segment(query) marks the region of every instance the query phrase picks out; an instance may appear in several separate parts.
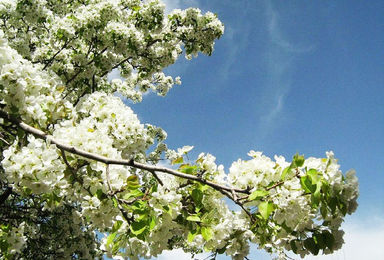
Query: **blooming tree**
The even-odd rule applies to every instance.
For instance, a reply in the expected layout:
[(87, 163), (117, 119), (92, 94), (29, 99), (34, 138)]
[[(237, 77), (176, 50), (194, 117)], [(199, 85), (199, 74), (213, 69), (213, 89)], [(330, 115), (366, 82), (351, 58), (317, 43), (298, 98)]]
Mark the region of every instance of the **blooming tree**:
[[(89, 259), (100, 258), (104, 255), (118, 259), (150, 258), (168, 250), (179, 248), (191, 253), (211, 252), (213, 258), (218, 254), (226, 254), (235, 259), (246, 258), (250, 242), (284, 259), (288, 250), (300, 255), (330, 253), (340, 248), (343, 242), (340, 226), (346, 214), (351, 214), (357, 207), (358, 185), (354, 172), (350, 171), (343, 175), (332, 152), (327, 152), (325, 158), (305, 158), (296, 154), (290, 163), (283, 156), (276, 156), (273, 161), (260, 152), (250, 151), (250, 160), (237, 160), (226, 173), (222, 165), (216, 165), (214, 156), (202, 152), (195, 161), (187, 160), (186, 155), (193, 147), (187, 146), (172, 151), (165, 145), (166, 134), (161, 128), (140, 122), (132, 110), (114, 94), (118, 93), (135, 102), (140, 102), (144, 93), (152, 91), (163, 97), (176, 84), (180, 84), (180, 79), (165, 75), (163, 69), (174, 63), (183, 52), (188, 60), (200, 53), (211, 55), (215, 41), (223, 34), (224, 26), (212, 12), (202, 14), (199, 9), (175, 10), (168, 15), (164, 15), (164, 5), (159, 1), (120, 0), (0, 0), (0, 147), (1, 151), (0, 184), (0, 259)], [(223, 198), (228, 198), (239, 206), (237, 211), (231, 211)], [(119, 71), (121, 79), (108, 80), (107, 76), (114, 69)], [(172, 167), (164, 167), (157, 165), (160, 159), (168, 159)]]

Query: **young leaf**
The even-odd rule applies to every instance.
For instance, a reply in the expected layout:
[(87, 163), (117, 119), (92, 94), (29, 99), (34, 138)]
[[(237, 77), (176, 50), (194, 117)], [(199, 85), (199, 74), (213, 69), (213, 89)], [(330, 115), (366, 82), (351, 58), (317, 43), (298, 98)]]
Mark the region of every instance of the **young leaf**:
[(189, 231), (187, 238), (188, 242), (191, 243), (196, 235), (197, 235), (197, 231), (196, 230), (194, 231)]
[(188, 221), (200, 222), (201, 220), (199, 216), (195, 215), (191, 215), (186, 218)]
[(188, 164), (185, 164), (179, 167), (179, 171), (187, 174), (193, 174), (196, 170), (199, 167), (195, 166), (192, 166)]
[(143, 220), (138, 222), (133, 222), (130, 227), (131, 232), (135, 235), (136, 235), (136, 236), (141, 234), (147, 229), (147, 225), (146, 221)]
[(140, 188), (140, 186), (138, 178), (136, 175), (130, 175), (127, 179), (127, 181), (126, 179), (128, 189), (132, 190)]
[(123, 197), (126, 201), (127, 200), (131, 198), (136, 198), (144, 195), (144, 194), (141, 190), (137, 189), (133, 189), (135, 190), (129, 190), (129, 192), (124, 195)]
[(156, 225), (156, 219), (153, 215), (150, 219), (149, 228), (149, 230), (153, 230)]
[(121, 226), (123, 222), (120, 220), (119, 220), (115, 222), (112, 228), (112, 233), (116, 232), (117, 231), (118, 231)]
[(108, 236), (106, 244), (107, 247), (112, 243), (115, 238), (117, 234), (116, 232), (114, 233), (113, 233), (109, 235)]
[(303, 155), (295, 154), (293, 158), (292, 165), (293, 168), (299, 167), (303, 166), (305, 160)]
[(273, 211), (274, 211), (275, 207), (273, 203), (264, 201), (259, 204), (258, 209), (261, 215), (264, 219), (268, 219), (268, 218)]
[(285, 180), (287, 175), (291, 172), (292, 169), (291, 166), (289, 166), (285, 168), (282, 172), (281, 176), (281, 180)]
[(210, 241), (208, 240), (212, 239), (213, 235), (213, 232), (211, 228), (207, 227), (202, 227), (201, 229), (201, 233), (205, 241)]
[(319, 177), (320, 179), (319, 173), (318, 171), (314, 169), (309, 169), (311, 170), (308, 170), (306, 174), (309, 176), (312, 182), (312, 184), (315, 184), (319, 182)]
[(172, 207), (170, 206), (163, 206), (163, 210), (167, 213), (172, 216)]
[(320, 202), (321, 195), (320, 190), (321, 192), (321, 183), (322, 185), (321, 181), (319, 181), (316, 186), (316, 190), (315, 191), (312, 195), (311, 197), (312, 201), (312, 206), (315, 208), (317, 208)]
[(257, 190), (253, 192), (249, 195), (248, 200), (252, 201), (253, 200), (258, 200), (269, 194), (269, 192), (265, 190)]
[(312, 183), (309, 177), (307, 176), (302, 176), (300, 179), (300, 181), (301, 185), (305, 192), (310, 193), (311, 193), (315, 192), (316, 188), (316, 185), (312, 185)]
[(171, 162), (172, 165), (177, 164), (183, 163), (183, 157), (179, 157), (175, 159)]

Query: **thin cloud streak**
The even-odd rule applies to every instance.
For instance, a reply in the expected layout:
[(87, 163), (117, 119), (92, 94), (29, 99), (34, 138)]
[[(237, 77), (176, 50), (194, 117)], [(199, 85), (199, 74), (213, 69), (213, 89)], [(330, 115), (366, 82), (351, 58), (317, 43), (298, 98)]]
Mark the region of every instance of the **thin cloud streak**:
[(284, 38), (284, 35), (280, 29), (278, 22), (278, 14), (273, 8), (270, 2), (268, 2), (267, 5), (267, 16), (269, 19), (268, 26), (268, 30), (270, 38), (273, 43), (277, 45), (284, 50), (288, 52), (299, 53), (309, 52), (313, 50), (314, 46), (305, 46), (301, 47), (293, 44), (288, 41), (288, 40)]
[(281, 29), (278, 12), (272, 5), (271, 1), (266, 1), (266, 11), (265, 11), (267, 22), (268, 42), (268, 46), (266, 50), (267, 78), (266, 89), (265, 106), (267, 111), (264, 116), (261, 117), (261, 131), (264, 136), (276, 127), (279, 122), (279, 119), (284, 111), (285, 98), (291, 89), (291, 75), (294, 64), (294, 60), (298, 54), (309, 52), (313, 49), (313, 46), (303, 47), (292, 43), (285, 37), (284, 33)]

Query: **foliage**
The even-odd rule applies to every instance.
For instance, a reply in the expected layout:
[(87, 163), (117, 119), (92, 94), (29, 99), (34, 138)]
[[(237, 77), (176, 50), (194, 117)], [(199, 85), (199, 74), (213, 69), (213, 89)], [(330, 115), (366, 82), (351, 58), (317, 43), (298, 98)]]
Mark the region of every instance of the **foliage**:
[[(148, 90), (163, 96), (176, 84), (180, 84), (180, 79), (164, 75), (163, 69), (174, 63), (183, 52), (188, 59), (201, 53), (211, 55), (214, 43), (224, 32), (224, 26), (213, 13), (202, 14), (199, 9), (175, 10), (168, 15), (164, 15), (164, 5), (158, 1), (120, 0), (19, 0), (15, 1), (1, 0), (0, 5), (0, 147), (1, 151), (0, 184), (0, 257), (6, 259), (93, 259), (105, 255), (118, 259), (156, 256), (167, 250), (178, 248), (195, 253), (206, 251), (215, 254), (226, 254), (235, 259), (242, 259), (248, 254), (250, 241), (284, 259), (286, 250), (303, 256), (307, 254), (330, 253), (340, 248), (343, 242), (340, 226), (345, 215), (353, 212), (357, 207), (358, 183), (353, 171), (342, 174), (332, 152), (328, 152), (325, 158), (305, 158), (296, 154), (290, 163), (280, 156), (271, 159), (258, 152), (250, 151), (251, 160), (234, 162), (226, 174), (222, 165), (216, 165), (214, 156), (202, 153), (192, 162), (185, 157), (193, 147), (185, 146), (176, 150), (168, 149), (164, 142), (167, 134), (160, 128), (142, 124), (132, 110), (113, 93), (118, 93), (135, 102), (139, 102)], [(229, 198), (239, 206), (239, 211), (231, 211), (223, 198)], [(157, 165), (164, 156), (174, 166), (168, 168)], [(107, 80), (112, 70), (118, 70), (122, 79)]]

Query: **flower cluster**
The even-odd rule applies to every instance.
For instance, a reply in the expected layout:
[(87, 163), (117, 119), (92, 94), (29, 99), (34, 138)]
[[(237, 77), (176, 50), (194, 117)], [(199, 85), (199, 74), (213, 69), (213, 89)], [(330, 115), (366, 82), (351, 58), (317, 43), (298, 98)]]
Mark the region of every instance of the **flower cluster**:
[(68, 181), (64, 178), (66, 166), (59, 160), (59, 155), (54, 145), (49, 146), (43, 141), (32, 136), (28, 136), (28, 145), (18, 149), (17, 141), (5, 151), (3, 153), (4, 158), (2, 162), (3, 169), (6, 169), (7, 178), (15, 191), (22, 192), (26, 191), (27, 193), (40, 194), (56, 192), (58, 196), (63, 195), (63, 193), (68, 186)]
[[(180, 78), (168, 76), (162, 71), (168, 66), (175, 63), (184, 50), (187, 60), (201, 53), (211, 55), (215, 42), (224, 32), (224, 26), (212, 12), (202, 14), (199, 9), (175, 10), (166, 17), (162, 1), (119, 0), (61, 1), (46, 0), (18, 1), (0, 0), (0, 127), (1, 131), (0, 200), (0, 258), (11, 259), (15, 258), (38, 259), (50, 258), (65, 259), (71, 258), (94, 259), (104, 254), (117, 259), (134, 259), (155, 257), (165, 250), (180, 248), (193, 253), (205, 251), (228, 255), (235, 259), (243, 259), (249, 252), (249, 242), (257, 243), (259, 247), (281, 255), (290, 250), (299, 255), (329, 253), (340, 248), (342, 241), (341, 223), (346, 214), (350, 214), (357, 208), (358, 184), (353, 170), (343, 175), (332, 152), (327, 153), (326, 158), (307, 158), (297, 155), (288, 163), (282, 155), (272, 160), (260, 152), (250, 151), (251, 159), (234, 161), (227, 174), (222, 165), (217, 165), (213, 155), (202, 153), (192, 162), (187, 155), (194, 146), (185, 146), (176, 150), (169, 150), (164, 142), (167, 134), (160, 128), (142, 124), (132, 110), (117, 96), (122, 95), (134, 102), (139, 102), (148, 90), (163, 96), (176, 84), (181, 84)], [(225, 196), (239, 206), (239, 211), (229, 209)], [(108, 75), (114, 70), (119, 71), (121, 78), (109, 80)], [(169, 159), (170, 165), (158, 164), (163, 156)]]
[(26, 237), (24, 234), (25, 226), (25, 222), (21, 222), (18, 227), (13, 227), (6, 225), (2, 224), (0, 227), (0, 242), (2, 245), (2, 250), (6, 251), (5, 252), (4, 255), (10, 255), (8, 256), (16, 255), (21, 252), (26, 243)]
[[(30, 2), (17, 1), (17, 4), (2, 0), (0, 7), (0, 15), (7, 18), (4, 23), (3, 30), (10, 41), (10, 45), (24, 57), (36, 63), (44, 64), (44, 68), (49, 68), (59, 76), (65, 84), (65, 92), (71, 100), (75, 101), (80, 96), (95, 90), (100, 90), (111, 93), (117, 91), (134, 101), (141, 101), (142, 94), (151, 89), (161, 95), (165, 95), (174, 84), (180, 84), (180, 79), (167, 76), (161, 71), (166, 67), (174, 63), (181, 54), (183, 45), (188, 56), (199, 53), (212, 54), (214, 40), (223, 35), (224, 27), (215, 15), (209, 12), (203, 15), (198, 9), (189, 9), (185, 11), (176, 11), (167, 18), (164, 14), (164, 4), (159, 1), (150, 1), (147, 5), (138, 0), (122, 1), (90, 1), (85, 4), (81, 1), (74, 1), (69, 4), (62, 2), (40, 0)], [(105, 76), (112, 70), (118, 68), (124, 80), (116, 80), (112, 83), (107, 81)]]
[(1, 67), (0, 72), (0, 104), (5, 104), (4, 111), (20, 116), (26, 122), (39, 125), (41, 127), (45, 128), (48, 124), (53, 123), (60, 119), (71, 117), (72, 104), (61, 98), (62, 93), (64, 89), (60, 79), (53, 73), (49, 73), (41, 71), (41, 65), (34, 65), (29, 61), (24, 59), (13, 49), (9, 47), (7, 39), (4, 38), (4, 34), (0, 29), (0, 63)]
[[(311, 157), (305, 160), (302, 156), (295, 156), (292, 163), (286, 162), (282, 156), (275, 156), (275, 162), (260, 152), (252, 151), (248, 154), (254, 158), (248, 161), (240, 160), (232, 164), (228, 177), (233, 186), (243, 188), (247, 187), (251, 188), (251, 193), (246, 204), (249, 208), (256, 207), (263, 221), (267, 220), (270, 228), (266, 229), (264, 225), (255, 226), (253, 230), (256, 234), (262, 234), (266, 237), (258, 243), (263, 247), (273, 249), (278, 251), (291, 250), (303, 256), (309, 253), (317, 254), (322, 249), (324, 253), (329, 253), (340, 248), (343, 242), (342, 237), (343, 232), (339, 229), (345, 215), (353, 213), (357, 207), (358, 187), (357, 179), (353, 171), (349, 171), (344, 177), (332, 152), (327, 152), (327, 158), (315, 158)], [(320, 244), (320, 240), (327, 241)]]

